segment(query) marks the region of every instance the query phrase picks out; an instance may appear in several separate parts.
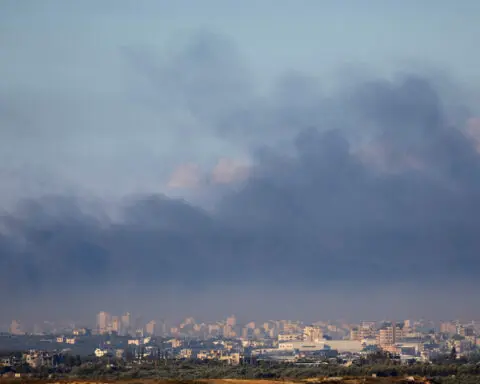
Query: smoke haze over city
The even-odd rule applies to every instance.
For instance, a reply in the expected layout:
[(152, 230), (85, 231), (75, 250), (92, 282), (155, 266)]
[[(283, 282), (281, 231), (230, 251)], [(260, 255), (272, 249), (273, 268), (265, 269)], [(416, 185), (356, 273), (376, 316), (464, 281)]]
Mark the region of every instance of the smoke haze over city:
[(476, 298), (480, 285), (480, 166), (479, 53), (475, 39), (480, 34), (478, 2), (414, 1), (395, 2), (303, 1), (179, 1), (3, 1), (0, 6), (0, 290), (5, 293), (0, 319), (89, 319), (100, 310), (115, 312), (135, 311), (151, 318), (180, 318), (190, 315), (209, 320), (235, 313), (245, 322), (252, 318), (339, 318), (480, 317)]

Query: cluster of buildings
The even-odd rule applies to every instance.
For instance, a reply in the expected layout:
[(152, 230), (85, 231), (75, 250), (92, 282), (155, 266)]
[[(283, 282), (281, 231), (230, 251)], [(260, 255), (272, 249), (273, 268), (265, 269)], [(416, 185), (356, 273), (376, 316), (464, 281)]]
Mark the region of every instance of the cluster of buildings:
[[(145, 346), (142, 353), (151, 356), (168, 356), (183, 359), (212, 359), (227, 360), (233, 364), (243, 358), (253, 358), (269, 360), (299, 361), (303, 360), (347, 355), (356, 356), (380, 350), (386, 351), (405, 360), (416, 360), (427, 361), (443, 353), (449, 353), (454, 347), (458, 357), (479, 349), (479, 343), (476, 336), (479, 330), (475, 323), (445, 322), (438, 325), (424, 320), (417, 321), (407, 320), (401, 322), (383, 321), (364, 321), (358, 324), (338, 322), (319, 322), (312, 324), (305, 324), (299, 321), (276, 320), (259, 323), (252, 321), (240, 324), (233, 314), (222, 321), (210, 323), (198, 323), (191, 317), (167, 329), (163, 321), (161, 330), (151, 325), (156, 322), (149, 322), (142, 328), (136, 329), (134, 338), (128, 340), (128, 345), (138, 347)], [(103, 311), (97, 318), (102, 321), (97, 322), (98, 329), (109, 329), (108, 322), (103, 321), (106, 317)], [(159, 344), (155, 342), (155, 336), (161, 336), (163, 341)], [(144, 338), (145, 332), (151, 338)]]
[(130, 313), (126, 313), (120, 316), (111, 315), (110, 313), (103, 311), (97, 314), (96, 328), (95, 330), (97, 334), (106, 334), (114, 332), (120, 335), (136, 335), (143, 336), (144, 334), (152, 336), (157, 333), (157, 323), (153, 320), (146, 324), (142, 324), (141, 318), (136, 318), (134, 322)]
[[(451, 353), (453, 348), (458, 357), (477, 351), (480, 345), (477, 338), (480, 328), (474, 323), (447, 322), (436, 324), (423, 320), (416, 321), (406, 320), (400, 322), (388, 321), (364, 321), (357, 324), (342, 322), (318, 322), (311, 324), (305, 324), (301, 321), (275, 320), (258, 323), (253, 321), (239, 324), (235, 316), (230, 316), (223, 320), (209, 323), (197, 322), (191, 316), (168, 328), (164, 321), (143, 323), (140, 318), (132, 319), (130, 312), (119, 316), (113, 316), (106, 312), (99, 312), (94, 329), (82, 328), (73, 328), (55, 337), (53, 341), (59, 348), (67, 346), (73, 348), (78, 344), (84, 344), (90, 340), (101, 341), (89, 351), (99, 358), (108, 357), (138, 359), (186, 359), (219, 360), (234, 364), (250, 359), (298, 362), (318, 361), (330, 358), (341, 358), (350, 361), (362, 355), (381, 350), (386, 351), (404, 360), (428, 361), (437, 356)], [(19, 323), (15, 321), (11, 325), (11, 334), (16, 335), (22, 334)], [(38, 355), (34, 360), (39, 361)]]
[(21, 357), (15, 356), (11, 356), (3, 357), (0, 361), (0, 367), (13, 366), (21, 364), (25, 364), (33, 368), (48, 367), (54, 367), (62, 362), (62, 355), (56, 352), (52, 352), (41, 350), (30, 350), (22, 353)]

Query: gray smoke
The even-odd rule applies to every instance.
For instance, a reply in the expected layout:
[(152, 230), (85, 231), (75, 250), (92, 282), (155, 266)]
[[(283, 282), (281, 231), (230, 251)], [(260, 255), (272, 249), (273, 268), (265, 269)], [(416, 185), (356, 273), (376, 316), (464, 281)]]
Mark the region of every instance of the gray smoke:
[[(64, 295), (95, 291), (115, 295), (114, 287), (125, 284), (135, 292), (176, 289), (186, 297), (215, 289), (251, 289), (282, 295), (291, 288), (299, 295), (335, 291), (375, 292), (390, 286), (432, 292), (433, 297), (448, 294), (450, 284), (464, 284), (478, 289), (480, 242), (480, 159), (475, 140), (467, 134), (468, 100), (453, 109), (437, 80), (416, 74), (404, 74), (392, 79), (365, 79), (327, 93), (309, 75), (289, 74), (279, 81), (269, 94), (261, 97), (253, 92), (253, 78), (242, 65), (238, 53), (221, 38), (207, 34), (195, 38), (184, 51), (159, 59), (139, 49), (126, 48), (121, 53), (134, 70), (132, 98), (147, 110), (162, 113), (175, 108), (192, 116), (196, 124), (187, 126), (181, 135), (211, 135), (234, 147), (249, 151), (253, 158), (248, 178), (224, 189), (211, 184), (207, 188), (216, 198), (213, 210), (147, 190), (123, 200), (115, 218), (80, 197), (65, 193), (21, 200), (15, 208), (6, 210), (0, 220), (0, 290), (8, 290), (16, 300), (44, 300), (58, 290)], [(1, 111), (1, 118), (5, 125), (0, 134), (10, 137), (11, 113)], [(470, 297), (466, 287), (460, 294)], [(128, 172), (121, 177), (128, 182)], [(88, 307), (86, 296), (82, 305)]]

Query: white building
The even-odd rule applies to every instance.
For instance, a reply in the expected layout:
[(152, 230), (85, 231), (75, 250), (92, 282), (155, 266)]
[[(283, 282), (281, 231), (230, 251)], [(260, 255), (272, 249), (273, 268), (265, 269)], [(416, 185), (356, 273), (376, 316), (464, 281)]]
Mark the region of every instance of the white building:
[(348, 352), (352, 353), (356, 353), (361, 352), (364, 348), (365, 345), (360, 341), (352, 340), (326, 340), (325, 343), (329, 348), (333, 350), (337, 350), (340, 353)]
[(290, 351), (297, 350), (301, 352), (314, 351), (328, 349), (336, 350), (341, 353), (344, 352), (349, 352), (353, 353), (362, 351), (365, 345), (362, 342), (354, 340), (327, 340), (323, 339), (317, 342), (297, 341), (285, 342), (279, 343), (278, 349), (284, 351)]
[(109, 354), (109, 350), (106, 349), (96, 348), (94, 352), (95, 356), (98, 357), (103, 357), (108, 355)]
[(292, 341), (290, 342), (285, 342), (279, 343), (278, 349), (284, 351), (289, 351), (298, 350), (302, 352), (307, 351), (314, 351), (321, 350), (325, 349), (325, 342), (318, 342), (296, 341)]

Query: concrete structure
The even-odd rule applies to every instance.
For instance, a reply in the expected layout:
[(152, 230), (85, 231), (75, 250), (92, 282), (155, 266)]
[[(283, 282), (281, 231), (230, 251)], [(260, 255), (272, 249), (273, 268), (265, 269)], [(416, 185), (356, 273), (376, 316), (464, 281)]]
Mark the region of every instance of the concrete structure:
[(390, 346), (395, 344), (397, 340), (402, 338), (403, 336), (403, 330), (397, 326), (393, 327), (394, 326), (386, 326), (378, 331), (377, 338), (377, 345), (378, 345), (383, 348), (384, 347)]
[(333, 350), (337, 350), (340, 353), (348, 352), (352, 353), (356, 353), (360, 352), (364, 349), (365, 345), (361, 341), (353, 340), (327, 340), (324, 342), (325, 346), (326, 346)]
[(226, 321), (226, 325), (230, 326), (231, 327), (235, 327), (236, 325), (236, 318), (233, 314), (232, 316), (228, 317)]
[(38, 368), (42, 366), (53, 366), (55, 359), (55, 355), (50, 354), (49, 352), (36, 350), (31, 350), (28, 352), (23, 354), (23, 358), (26, 364), (34, 368)]
[(359, 327), (355, 327), (351, 328), (350, 333), (350, 339), (360, 341), (364, 339), (375, 337), (376, 331), (375, 333), (374, 323), (372, 322), (362, 322), (362, 323)]
[(461, 336), (466, 337), (471, 336), (475, 336), (475, 332), (473, 327), (470, 327), (460, 326), (458, 330), (458, 334)]
[(352, 340), (328, 340), (322, 339), (316, 342), (297, 341), (283, 342), (279, 343), (278, 349), (284, 351), (291, 351), (296, 350), (300, 352), (314, 351), (327, 350), (336, 350), (340, 353), (348, 352), (352, 353), (356, 353), (361, 352), (364, 348), (366, 344), (360, 341)]
[(121, 320), (119, 316), (114, 316), (112, 317), (111, 326), (111, 331), (120, 334), (121, 332)]
[(107, 333), (110, 329), (111, 325), (111, 317), (109, 313), (103, 311), (97, 314), (97, 330), (99, 334)]
[(73, 335), (76, 336), (83, 336), (88, 335), (92, 332), (88, 329), (84, 328), (78, 328), (73, 330)]
[(128, 312), (127, 312), (121, 316), (121, 332), (123, 335), (127, 335), (130, 333), (131, 329), (131, 314)]
[(291, 351), (295, 350), (302, 351), (314, 351), (321, 350), (325, 349), (325, 342), (317, 342), (297, 341), (293, 341), (289, 342), (285, 342), (279, 343), (278, 349), (284, 351)]
[(455, 323), (451, 322), (444, 322), (440, 324), (440, 331), (441, 333), (454, 334), (457, 332), (457, 327)]
[(293, 333), (291, 334), (279, 334), (278, 337), (278, 342), (295, 341), (300, 341), (303, 339), (303, 335), (298, 333)]
[(323, 332), (321, 328), (317, 326), (308, 326), (304, 328), (303, 333), (303, 340), (308, 342), (312, 342), (315, 343), (321, 341), (323, 338)]
[(147, 335), (151, 336), (155, 336), (156, 332), (156, 322), (153, 320), (146, 324), (145, 330)]

